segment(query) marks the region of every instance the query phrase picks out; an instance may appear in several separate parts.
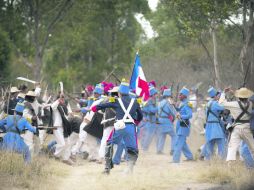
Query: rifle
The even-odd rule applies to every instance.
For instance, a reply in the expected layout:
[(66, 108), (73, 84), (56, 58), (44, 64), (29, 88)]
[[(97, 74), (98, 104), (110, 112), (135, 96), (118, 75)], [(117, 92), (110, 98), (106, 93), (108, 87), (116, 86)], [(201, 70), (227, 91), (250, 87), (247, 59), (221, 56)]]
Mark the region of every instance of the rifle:
[(178, 99), (178, 95), (180, 86), (180, 83), (178, 83), (177, 86), (175, 99), (175, 103), (177, 103)]
[(116, 69), (115, 67), (106, 77), (104, 80), (104, 81), (108, 81), (106, 80), (111, 76), (113, 76), (120, 84), (121, 82), (121, 81), (114, 73), (114, 72)]
[(174, 86), (174, 81), (173, 81), (170, 88), (170, 89), (173, 94)]

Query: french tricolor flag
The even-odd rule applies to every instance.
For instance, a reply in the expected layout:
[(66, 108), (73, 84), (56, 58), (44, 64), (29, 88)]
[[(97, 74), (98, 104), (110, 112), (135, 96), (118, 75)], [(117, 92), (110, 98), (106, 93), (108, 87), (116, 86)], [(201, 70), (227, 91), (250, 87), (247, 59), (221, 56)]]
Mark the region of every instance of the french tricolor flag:
[(137, 52), (134, 65), (130, 81), (130, 89), (134, 91), (139, 97), (143, 97), (145, 101), (146, 100), (149, 98), (149, 87), (144, 74), (141, 63), (140, 62), (140, 58)]

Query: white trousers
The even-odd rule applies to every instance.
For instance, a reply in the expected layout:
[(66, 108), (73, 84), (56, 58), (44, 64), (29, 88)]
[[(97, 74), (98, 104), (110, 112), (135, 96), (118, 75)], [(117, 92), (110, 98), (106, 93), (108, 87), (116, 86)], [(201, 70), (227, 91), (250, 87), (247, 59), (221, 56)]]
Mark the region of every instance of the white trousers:
[(87, 151), (89, 154), (89, 159), (98, 159), (98, 156), (99, 146), (97, 138), (89, 134), (87, 134), (87, 136), (83, 145), (85, 147), (83, 147), (85, 151)]
[(63, 160), (68, 160), (70, 158), (71, 154), (71, 150), (73, 146), (77, 143), (78, 137), (78, 133), (72, 132), (70, 136), (67, 138), (65, 138), (65, 149), (64, 151)]
[(46, 130), (39, 130), (39, 135), (40, 145), (43, 145), (44, 143), (45, 138), (46, 134)]
[(34, 133), (27, 130), (27, 131), (24, 132), (26, 133), (21, 135), (23, 138), (26, 145), (28, 146), (31, 153), (34, 151), (34, 142), (33, 137), (34, 139)]
[(237, 125), (239, 126), (235, 126), (233, 131), (232, 131), (230, 140), (228, 145), (228, 149), (227, 160), (228, 161), (236, 160), (236, 157), (237, 151), (239, 148), (241, 141), (242, 140), (247, 143), (247, 144), (249, 148), (253, 158), (254, 158), (254, 139), (252, 133), (250, 129), (250, 127), (243, 126), (241, 125)]
[(63, 160), (68, 160), (70, 156), (70, 155), (69, 138), (64, 138), (63, 129), (63, 127), (57, 127), (57, 129), (53, 131), (54, 136), (57, 143), (56, 145), (56, 149), (54, 154), (55, 156), (60, 158), (61, 156)]
[(72, 150), (72, 154), (75, 155), (79, 152), (82, 152), (83, 150), (82, 151), (84, 143), (87, 136), (87, 132), (83, 130), (87, 123), (86, 122), (82, 122), (80, 126), (80, 130), (79, 134), (78, 139), (75, 146), (73, 146)]
[(112, 126), (108, 127), (103, 130), (103, 137), (102, 137), (100, 146), (99, 151), (99, 157), (100, 159), (104, 158), (105, 154), (105, 149), (107, 142), (108, 139), (114, 127)]

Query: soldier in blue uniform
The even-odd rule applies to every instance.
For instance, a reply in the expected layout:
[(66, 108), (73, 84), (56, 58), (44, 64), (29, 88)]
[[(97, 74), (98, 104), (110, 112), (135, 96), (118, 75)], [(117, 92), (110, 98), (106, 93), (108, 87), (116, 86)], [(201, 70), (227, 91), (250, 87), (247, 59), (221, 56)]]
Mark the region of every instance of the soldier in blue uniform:
[(208, 93), (211, 98), (207, 105), (206, 112), (206, 118), (207, 116), (205, 129), (206, 145), (205, 144), (206, 152), (206, 159), (210, 159), (211, 157), (214, 153), (214, 145), (217, 144), (218, 150), (218, 154), (222, 159), (225, 155), (225, 135), (220, 117), (220, 115), (224, 109), (224, 107), (218, 103), (220, 93), (215, 89), (213, 87), (209, 88)]
[(25, 162), (28, 163), (31, 161), (31, 155), (28, 147), (25, 143), (23, 139), (20, 135), (20, 133), (26, 129), (34, 133), (38, 133), (37, 132), (36, 128), (32, 127), (30, 123), (23, 117), (22, 116), (24, 108), (24, 104), (18, 103), (16, 104), (14, 115), (10, 115), (4, 119), (0, 121), (0, 128), (6, 132), (5, 136), (3, 138), (2, 147), (1, 147), (3, 150), (12, 151), (22, 154), (23, 154)]
[(193, 160), (193, 156), (187, 144), (186, 140), (187, 138), (190, 134), (190, 126), (191, 128), (190, 121), (189, 121), (192, 117), (192, 109), (188, 102), (189, 90), (185, 87), (181, 89), (179, 96), (180, 102), (181, 100), (180, 105), (177, 109), (178, 113), (176, 115), (177, 119), (178, 118), (176, 126), (177, 139), (176, 142), (173, 155), (173, 163), (178, 163), (180, 162), (181, 152), (183, 152), (183, 153), (187, 159), (188, 160)]
[(175, 109), (172, 104), (172, 99), (169, 98), (172, 97), (172, 94), (170, 89), (165, 89), (163, 92), (163, 99), (159, 102), (158, 109), (158, 116), (157, 135), (157, 154), (162, 154), (165, 142), (166, 136), (167, 134), (171, 136), (171, 149), (170, 154), (173, 155), (176, 138), (176, 134), (175, 133), (173, 124), (175, 117), (174, 109)]
[(157, 121), (156, 116), (158, 108), (157, 107), (157, 96), (158, 92), (152, 85), (149, 89), (150, 98), (149, 99), (145, 106), (144, 106), (142, 110), (145, 114), (146, 116), (147, 122), (143, 131), (143, 135), (142, 146), (143, 150), (146, 151), (148, 150), (154, 136), (155, 136), (156, 130), (156, 123)]
[(132, 99), (129, 95), (129, 84), (123, 81), (119, 87), (119, 98), (114, 102), (105, 103), (98, 105), (92, 107), (91, 110), (95, 112), (104, 109), (109, 108), (113, 108), (116, 112), (116, 122), (114, 125), (114, 131), (107, 143), (105, 155), (105, 162), (106, 160), (105, 169), (104, 173), (109, 174), (110, 170), (113, 166), (112, 160), (113, 148), (112, 144), (118, 144), (122, 139), (126, 147), (127, 155), (127, 166), (128, 164), (127, 172), (132, 172), (135, 163), (138, 157), (138, 149), (136, 129), (136, 124), (142, 120), (142, 113), (139, 105), (136, 99)]

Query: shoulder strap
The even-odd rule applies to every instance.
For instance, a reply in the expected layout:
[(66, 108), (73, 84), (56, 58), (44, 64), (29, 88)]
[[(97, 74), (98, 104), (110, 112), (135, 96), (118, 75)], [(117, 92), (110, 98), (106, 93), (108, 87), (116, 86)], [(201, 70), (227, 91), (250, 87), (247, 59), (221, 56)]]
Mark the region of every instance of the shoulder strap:
[(14, 126), (19, 135), (21, 134), (21, 133), (17, 125), (18, 122), (22, 117), (20, 119), (16, 120), (16, 115), (14, 115)]
[(134, 100), (136, 100), (132, 98), (130, 103), (126, 111), (126, 107), (125, 109), (124, 105), (121, 98), (118, 99), (118, 100), (121, 107), (125, 114), (123, 118), (124, 122), (127, 118), (131, 120), (131, 122), (133, 122), (133, 118), (131, 117), (130, 113), (129, 113), (134, 103)]
[(251, 103), (247, 102), (247, 106), (245, 107), (242, 105), (240, 101), (237, 101), (239, 105), (240, 109), (241, 107), (242, 113), (241, 111), (240, 116), (239, 114), (235, 121), (236, 122), (242, 121), (241, 120), (241, 119), (245, 114), (250, 115), (250, 113), (248, 111), (250, 104)]
[(164, 108), (167, 104), (169, 102), (166, 101), (163, 105), (160, 110), (160, 111), (159, 115), (160, 117), (162, 112), (166, 114), (168, 117), (169, 113), (167, 113), (164, 109)]
[(214, 102), (210, 102), (212, 103), (208, 106), (207, 112), (207, 116), (206, 121), (207, 123), (208, 117), (210, 113), (214, 116), (219, 120), (221, 120), (219, 118), (211, 109)]

